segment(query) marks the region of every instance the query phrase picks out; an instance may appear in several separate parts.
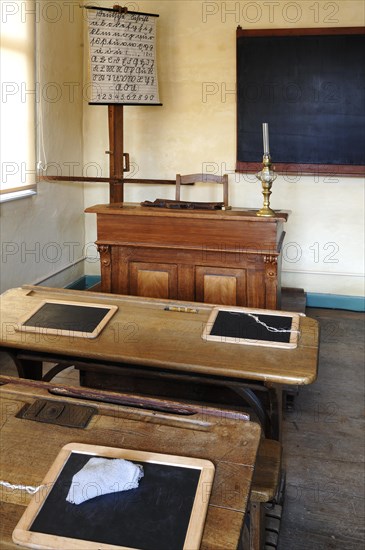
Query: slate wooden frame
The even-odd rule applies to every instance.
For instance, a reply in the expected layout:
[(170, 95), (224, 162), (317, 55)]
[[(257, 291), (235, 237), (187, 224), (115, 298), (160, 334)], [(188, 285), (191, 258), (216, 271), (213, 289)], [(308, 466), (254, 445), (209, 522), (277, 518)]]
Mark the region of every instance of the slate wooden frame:
[[(212, 310), (207, 322), (203, 329), (202, 338), (209, 342), (213, 342), (233, 344), (249, 345), (287, 349), (293, 349), (297, 347), (300, 333), (300, 317), (305, 315), (291, 312), (261, 309), (256, 309), (231, 306), (215, 306)], [(239, 314), (265, 315), (269, 316), (288, 317), (292, 317), (291, 332), (289, 342), (281, 342), (259, 339), (240, 338), (227, 336), (213, 335), (212, 331), (219, 312), (233, 312)]]
[(91, 457), (120, 458), (137, 462), (142, 464), (147, 462), (200, 470), (201, 474), (198, 482), (183, 549), (199, 548), (203, 532), (215, 470), (214, 464), (209, 460), (150, 452), (77, 443), (69, 443), (63, 447), (42, 482), (43, 490), (35, 494), (13, 532), (13, 541), (17, 544), (32, 548), (51, 548), (55, 550), (61, 550), (71, 547), (75, 550), (139, 550), (129, 547), (71, 538), (31, 531), (31, 527), (38, 514), (45, 503), (54, 483), (61, 474), (63, 468), (72, 453), (78, 453), (85, 454)]
[[(89, 338), (96, 338), (100, 333), (118, 309), (118, 306), (105, 304), (69, 301), (54, 300), (48, 299), (37, 303), (27, 314), (20, 318), (18, 323), (15, 328), (19, 331), (24, 332), (37, 333), (50, 335)], [(85, 307), (85, 312), (87, 312), (87, 308), (92, 309), (104, 309), (108, 311), (98, 324), (90, 331), (62, 328), (53, 328), (40, 325), (42, 324), (28, 325), (25, 323), (29, 322), (46, 304), (58, 304), (66, 306), (70, 306)]]
[[(365, 27), (310, 28), (266, 29), (256, 29), (248, 30), (237, 27), (237, 61), (238, 56), (239, 42), (240, 38), (279, 37), (301, 37), (316, 36), (320, 37), (340, 35), (347, 36), (356, 35), (361, 36), (365, 36)], [(330, 164), (330, 158), (327, 163), (289, 162), (277, 162), (273, 154), (273, 162), (275, 166), (276, 172), (287, 174), (308, 174), (333, 176), (337, 175), (360, 176), (365, 175), (365, 167), (363, 161), (359, 164)], [(237, 62), (237, 151), (236, 172), (253, 172), (262, 169), (262, 155), (259, 154), (257, 161), (248, 160), (240, 157), (239, 150), (240, 128), (239, 129), (240, 113), (244, 100), (240, 96), (240, 77), (239, 63)], [(265, 58), (261, 60), (262, 66), (269, 67), (272, 72), (272, 78), (275, 79), (280, 65), (280, 59), (274, 59), (270, 58), (270, 50)], [(257, 119), (257, 128), (261, 133), (261, 126), (262, 122), (271, 122), (268, 120), (262, 120)], [(274, 147), (274, 138), (272, 138), (272, 150)], [(365, 117), (365, 107), (361, 117)], [(347, 89), (344, 85), (343, 90)]]

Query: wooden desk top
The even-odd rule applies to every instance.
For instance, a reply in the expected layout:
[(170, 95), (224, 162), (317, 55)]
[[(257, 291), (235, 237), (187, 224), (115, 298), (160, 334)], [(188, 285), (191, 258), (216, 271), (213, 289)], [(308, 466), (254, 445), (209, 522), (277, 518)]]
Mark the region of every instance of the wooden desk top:
[[(35, 388), (25, 383), (21, 385), (6, 384), (0, 387), (0, 431), (1, 437), (0, 480), (13, 484), (39, 486), (61, 448), (67, 443), (74, 442), (110, 446), (208, 459), (214, 463), (216, 470), (201, 547), (202, 550), (236, 550), (246, 509), (261, 431), (257, 424), (247, 421), (198, 414), (191, 416), (174, 415), (74, 399), (59, 398), (48, 393), (47, 384), (43, 383), (44, 389)], [(86, 429), (76, 429), (26, 420), (14, 417), (26, 403), (32, 404), (37, 397), (57, 401), (91, 405), (97, 408), (97, 412)], [(0, 486), (1, 513), (0, 536), (2, 548), (18, 548), (11, 540), (12, 531), (32, 497), (24, 491), (15, 491)]]
[(96, 205), (86, 208), (85, 213), (91, 213), (122, 216), (152, 216), (196, 218), (198, 216), (207, 219), (219, 219), (248, 221), (256, 223), (276, 223), (279, 221), (283, 222), (287, 221), (290, 211), (277, 211), (275, 217), (270, 218), (260, 217), (256, 215), (257, 210), (243, 208), (233, 207), (227, 210), (208, 210), (168, 209), (152, 207), (143, 207), (137, 203), (113, 203), (111, 204), (102, 204)]
[[(207, 304), (182, 302), (79, 291), (28, 286), (9, 290), (1, 296), (1, 332), (0, 347), (11, 348), (90, 359), (101, 362), (121, 362), (183, 372), (222, 376), (282, 384), (304, 385), (312, 383), (317, 375), (319, 329), (316, 320), (301, 316), (299, 341), (297, 349), (278, 349), (256, 346), (244, 346), (235, 344), (203, 341), (201, 335), (213, 306)], [(94, 340), (84, 338), (31, 333), (22, 333), (14, 330), (20, 318), (44, 299), (115, 304), (119, 309), (99, 336)], [(189, 313), (164, 310), (169, 305), (188, 305), (199, 312)]]

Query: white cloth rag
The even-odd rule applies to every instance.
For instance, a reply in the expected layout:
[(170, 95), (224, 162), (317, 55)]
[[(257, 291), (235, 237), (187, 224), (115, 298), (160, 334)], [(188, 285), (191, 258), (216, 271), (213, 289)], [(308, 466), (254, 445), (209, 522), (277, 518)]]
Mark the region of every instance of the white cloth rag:
[(133, 489), (137, 488), (140, 480), (144, 474), (142, 466), (123, 459), (111, 459), (92, 457), (85, 465), (82, 469), (73, 476), (71, 485), (66, 500), (71, 503), (77, 505), (87, 500), (106, 494)]

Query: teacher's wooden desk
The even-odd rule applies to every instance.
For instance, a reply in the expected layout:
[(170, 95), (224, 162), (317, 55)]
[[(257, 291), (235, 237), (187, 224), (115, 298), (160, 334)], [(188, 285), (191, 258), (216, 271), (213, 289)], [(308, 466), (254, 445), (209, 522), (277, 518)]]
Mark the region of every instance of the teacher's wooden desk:
[[(52, 385), (42, 382), (23, 381), (16, 384), (9, 383), (0, 377), (0, 433), (1, 437), (0, 480), (16, 485), (39, 486), (63, 445), (73, 442), (185, 456), (210, 460), (215, 464), (215, 473), (200, 550), (235, 550), (239, 545), (261, 431), (258, 425), (249, 421), (205, 414), (197, 414), (186, 416), (148, 411), (78, 399), (61, 398), (51, 394)], [(38, 399), (50, 399), (49, 418), (58, 416), (54, 413), (62, 406), (76, 405), (77, 410), (86, 405), (95, 409), (95, 414), (86, 428), (76, 428), (34, 421), (17, 417), (25, 405), (30, 405)], [(26, 492), (0, 486), (0, 546), (4, 548), (20, 548), (11, 541), (11, 534), (31, 498)]]
[[(58, 364), (52, 374), (71, 364), (80, 370), (82, 384), (89, 385), (94, 376), (99, 377), (99, 387), (114, 389), (106, 383), (112, 376), (138, 377), (161, 381), (166, 379), (189, 384), (197, 382), (221, 388), (230, 388), (242, 399), (242, 403), (250, 405), (259, 419), (267, 436), (273, 439), (280, 439), (282, 406), (281, 399), (283, 385), (304, 385), (314, 382), (317, 375), (318, 353), (318, 322), (305, 316), (300, 317), (298, 346), (294, 349), (285, 349), (204, 341), (201, 335), (213, 306), (136, 297), (28, 286), (7, 291), (1, 297), (1, 349), (10, 353), (14, 359), (21, 377), (42, 379), (42, 362), (49, 361)], [(45, 299), (117, 305), (118, 310), (98, 337), (94, 339), (50, 335), (47, 331), (35, 333), (23, 333), (16, 330), (20, 318)], [(190, 306), (194, 312), (170, 311), (165, 308), (176, 305)]]
[(116, 203), (107, 205), (97, 205), (86, 209), (86, 213), (97, 213), (97, 245), (100, 252), (101, 272), (101, 291), (144, 296), (271, 309), (280, 309), (281, 289), (281, 263), (282, 247), (285, 234), (283, 229), (289, 212), (277, 212), (274, 218), (257, 217), (256, 211), (242, 208), (234, 208), (227, 210), (180, 210), (143, 207), (137, 204)]

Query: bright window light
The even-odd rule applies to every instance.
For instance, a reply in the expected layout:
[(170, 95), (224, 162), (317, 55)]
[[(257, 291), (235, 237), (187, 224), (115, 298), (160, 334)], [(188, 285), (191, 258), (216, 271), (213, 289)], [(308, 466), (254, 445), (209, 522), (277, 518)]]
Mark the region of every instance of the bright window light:
[(36, 143), (35, 120), (36, 93), (35, 72), (35, 0), (13, 0), (9, 2), (5, 1), (1, 2), (0, 77), (1, 88), (0, 107), (0, 144), (1, 166), (0, 193), (3, 194), (26, 189), (34, 189), (36, 182)]

